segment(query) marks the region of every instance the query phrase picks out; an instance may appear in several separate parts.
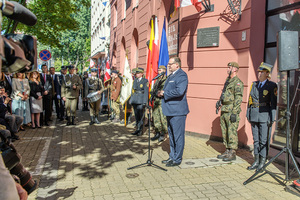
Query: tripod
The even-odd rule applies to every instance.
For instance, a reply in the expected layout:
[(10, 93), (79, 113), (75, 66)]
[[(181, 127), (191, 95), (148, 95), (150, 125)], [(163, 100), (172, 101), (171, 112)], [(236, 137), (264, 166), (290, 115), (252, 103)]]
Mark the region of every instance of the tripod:
[(283, 153), (286, 153), (285, 162), (285, 181), (286, 181), (290, 180), (289, 173), (289, 156), (290, 156), (292, 160), (297, 172), (299, 175), (300, 177), (300, 172), (297, 164), (291, 149), (290, 144), (290, 115), (291, 117), (289, 101), (290, 91), (290, 71), (287, 71), (287, 106), (286, 117), (287, 121), (286, 130), (286, 145), (276, 156), (269, 160), (269, 162), (264, 165), (261, 169), (257, 171), (248, 179), (243, 183), (245, 185), (253, 180), (253, 179), (257, 174), (261, 172), (277, 158)]
[(151, 124), (150, 118), (150, 114), (151, 106), (147, 105), (149, 106), (146, 106), (146, 107), (148, 111), (148, 125), (149, 123), (148, 130), (148, 158), (146, 162), (132, 167), (127, 168), (127, 170), (129, 170), (142, 166), (152, 166), (162, 170), (167, 171), (167, 169), (165, 169), (153, 163), (152, 159), (151, 161), (150, 146), (150, 126), (151, 128), (150, 122)]

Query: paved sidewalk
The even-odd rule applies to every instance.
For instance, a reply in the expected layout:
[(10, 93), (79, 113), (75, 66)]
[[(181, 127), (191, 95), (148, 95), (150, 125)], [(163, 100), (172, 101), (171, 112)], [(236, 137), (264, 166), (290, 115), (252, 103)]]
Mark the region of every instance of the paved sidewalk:
[[(297, 197), (284, 191), (284, 186), (269, 174), (265, 174), (244, 186), (243, 182), (254, 173), (245, 169), (253, 160), (250, 152), (242, 149), (238, 150), (238, 159), (231, 163), (225, 163), (216, 159), (216, 155), (223, 151), (222, 143), (186, 135), (184, 159), (179, 167), (167, 168), (167, 172), (148, 165), (130, 170), (126, 168), (147, 162), (147, 133), (140, 137), (132, 136), (133, 129), (131, 125), (126, 128), (122, 125), (115, 125), (102, 116), (102, 124), (89, 126), (89, 112), (78, 112), (78, 121), (76, 126), (68, 126), (58, 121), (53, 121), (50, 127), (39, 129), (28, 129), (20, 134), (21, 140), (14, 143), (19, 153), (23, 156), (22, 163), (34, 176), (39, 183), (39, 187), (30, 195), (28, 199), (77, 199), (84, 200), (119, 199), (123, 200), (130, 199), (207, 199), (286, 199), (296, 199)], [(167, 139), (163, 143), (151, 142), (152, 159), (156, 165), (163, 167), (160, 161), (168, 158), (169, 143)], [(280, 178), (284, 178), (284, 167), (272, 164), (266, 169)]]

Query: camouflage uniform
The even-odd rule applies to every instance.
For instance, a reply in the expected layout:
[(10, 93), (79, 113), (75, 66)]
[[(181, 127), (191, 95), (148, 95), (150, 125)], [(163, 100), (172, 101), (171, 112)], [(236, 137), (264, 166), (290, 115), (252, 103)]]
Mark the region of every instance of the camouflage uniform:
[[(242, 101), (244, 84), (243, 83), (237, 76), (235, 76), (229, 80), (229, 83), (224, 93), (224, 97), (222, 103), (220, 122), (221, 122), (221, 127), (223, 139), (223, 142), (227, 150), (228, 149), (232, 149), (236, 150), (238, 147), (238, 141), (237, 130), (239, 123), (240, 117), (239, 119), (239, 114), (241, 110), (240, 106)], [(236, 114), (236, 122), (231, 122), (230, 118), (232, 114)]]
[[(161, 136), (164, 136), (168, 131), (167, 127), (167, 123), (166, 116), (163, 115), (162, 111), (161, 102), (161, 98), (156, 97), (153, 104), (153, 112), (152, 114), (154, 123), (155, 131), (156, 133), (160, 133)], [(153, 87), (155, 91), (158, 91), (163, 90), (164, 85), (166, 80), (166, 76), (162, 76), (164, 77), (158, 79), (155, 83)]]

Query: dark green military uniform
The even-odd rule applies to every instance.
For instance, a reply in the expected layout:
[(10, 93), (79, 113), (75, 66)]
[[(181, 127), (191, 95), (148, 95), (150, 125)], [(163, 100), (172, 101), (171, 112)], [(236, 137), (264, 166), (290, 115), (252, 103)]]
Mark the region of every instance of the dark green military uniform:
[[(241, 101), (242, 103), (244, 85), (242, 81), (236, 76), (229, 80), (229, 83), (226, 89), (224, 94), (224, 98), (222, 104), (220, 122), (221, 120), (221, 127), (223, 139), (223, 142), (227, 150), (228, 149), (232, 149), (236, 150), (238, 147), (238, 138), (237, 131), (239, 123), (240, 117), (239, 119), (239, 114), (241, 111)], [(230, 118), (231, 118), (231, 114), (236, 115), (236, 120), (235, 122), (231, 122)]]
[[(85, 97), (89, 94), (100, 91), (101, 94), (104, 90), (104, 87), (102, 82), (101, 79), (100, 79), (96, 77), (90, 77), (86, 79), (85, 88), (85, 92), (86, 96)], [(95, 121), (98, 125), (99, 123), (99, 111), (101, 102), (101, 98), (95, 102), (89, 102), (90, 107), (90, 111), (91, 123), (89, 124), (93, 124)]]
[[(80, 89), (82, 88), (82, 84), (81, 80), (79, 76), (75, 74), (68, 74), (67, 76), (66, 74), (64, 81), (62, 82), (62, 86), (61, 90), (62, 96), (66, 98), (66, 102), (65, 107), (66, 105), (67, 116), (69, 117), (69, 121), (71, 117), (72, 119), (72, 124), (74, 124), (74, 118), (76, 114), (77, 101), (79, 94)], [(76, 89), (73, 88), (73, 86), (76, 86)], [(68, 126), (70, 123), (71, 122), (68, 122)]]

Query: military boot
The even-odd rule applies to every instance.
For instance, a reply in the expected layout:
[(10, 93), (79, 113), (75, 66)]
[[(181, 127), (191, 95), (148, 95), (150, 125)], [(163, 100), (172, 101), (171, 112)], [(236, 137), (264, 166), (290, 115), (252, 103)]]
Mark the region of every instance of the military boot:
[(68, 126), (71, 125), (70, 117), (67, 117), (67, 121), (66, 125)]
[[(99, 121), (97, 116), (94, 117), (95, 121), (96, 124), (100, 124), (100, 121)], [(100, 120), (100, 117), (99, 118)]]
[(151, 141), (155, 141), (156, 140), (160, 137), (160, 133), (158, 132), (156, 132), (155, 136), (151, 138)]
[(254, 157), (254, 161), (251, 166), (247, 167), (248, 170), (253, 170), (257, 168), (259, 164), (259, 154), (255, 154)]
[(158, 142), (161, 142), (165, 140), (165, 134), (163, 133), (161, 133), (159, 139), (158, 137)]
[(234, 149), (230, 149), (229, 154), (228, 152), (227, 156), (226, 156), (221, 160), (228, 162), (229, 161), (236, 160), (236, 151)]
[(229, 151), (229, 149), (226, 149), (226, 151), (224, 153), (217, 156), (218, 159), (222, 159), (226, 156), (228, 155)]
[(114, 112), (113, 114), (112, 112), (110, 119), (111, 121), (114, 120), (115, 116)]
[(259, 164), (256, 170), (256, 172), (261, 171), (259, 172), (263, 172), (263, 168), (265, 164), (266, 160), (266, 157), (262, 157), (262, 155), (259, 160)]
[(75, 118), (76, 117), (72, 116), (72, 125), (76, 125), (75, 122)]
[(89, 124), (92, 125), (96, 122), (93, 120), (95, 120), (94, 116), (90, 116), (91, 120)]

